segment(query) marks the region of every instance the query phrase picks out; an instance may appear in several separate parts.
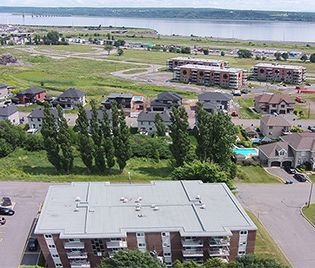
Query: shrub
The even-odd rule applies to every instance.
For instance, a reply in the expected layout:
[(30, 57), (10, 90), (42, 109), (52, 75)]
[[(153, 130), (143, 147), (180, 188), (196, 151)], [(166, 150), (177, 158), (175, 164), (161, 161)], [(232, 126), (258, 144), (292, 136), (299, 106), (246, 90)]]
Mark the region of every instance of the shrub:
[(43, 138), (41, 134), (28, 134), (25, 139), (24, 146), (25, 149), (29, 151), (37, 151), (44, 150), (44, 143)]
[(11, 146), (8, 142), (7, 143), (5, 139), (0, 138), (0, 158), (3, 157), (7, 156), (8, 155), (12, 152), (13, 152), (14, 149), (12, 145)]
[(169, 145), (167, 139), (162, 137), (156, 137), (146, 136), (138, 134), (131, 136), (130, 141), (132, 156), (133, 157), (143, 157), (157, 159), (170, 159), (171, 157), (171, 153), (169, 147)]

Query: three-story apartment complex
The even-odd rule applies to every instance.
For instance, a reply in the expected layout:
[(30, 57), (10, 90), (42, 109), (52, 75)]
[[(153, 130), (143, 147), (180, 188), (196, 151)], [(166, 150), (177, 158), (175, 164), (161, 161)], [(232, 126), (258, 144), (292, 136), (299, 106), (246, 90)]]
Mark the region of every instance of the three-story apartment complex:
[(228, 261), (245, 254), (254, 252), (256, 233), (256, 227), (234, 196), (225, 184), (204, 184), (200, 181), (156, 181), (146, 184), (116, 184), (91, 182), (87, 183), (74, 183), (66, 185), (54, 185), (49, 188), (35, 231), (46, 261), (47, 267), (65, 267), (80, 268), (97, 267), (103, 257), (111, 257), (117, 249), (134, 249), (151, 252), (169, 266), (176, 260), (194, 260), (200, 263), (211, 257), (218, 257)]
[(245, 77), (243, 69), (227, 68), (223, 68), (212, 66), (205, 66), (192, 64), (188, 64), (179, 67), (175, 69), (174, 74), (174, 80), (185, 83), (190, 83), (207, 86), (218, 86), (224, 88), (235, 89), (239, 89), (244, 85)]
[(278, 82), (284, 82), (290, 84), (301, 84), (305, 79), (306, 68), (302, 66), (292, 65), (285, 65), (266, 63), (259, 63), (254, 66), (252, 70), (252, 79), (255, 80), (259, 81)]
[(210, 66), (214, 66), (222, 68), (224, 68), (228, 66), (228, 63), (222, 60), (206, 59), (201, 58), (183, 57), (176, 57), (168, 60), (167, 61), (167, 66), (169, 69), (169, 70), (173, 71), (178, 67), (189, 64), (199, 65)]

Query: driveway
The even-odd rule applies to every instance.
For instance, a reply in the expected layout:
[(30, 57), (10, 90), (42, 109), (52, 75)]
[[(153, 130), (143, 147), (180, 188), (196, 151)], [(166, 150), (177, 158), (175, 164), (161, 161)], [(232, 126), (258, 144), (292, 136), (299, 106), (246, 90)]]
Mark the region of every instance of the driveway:
[(45, 183), (17, 182), (0, 182), (0, 197), (9, 196), (15, 204), (14, 211), (15, 209), (15, 215), (11, 217), (5, 216), (7, 220), (6, 224), (4, 226), (0, 226), (0, 250), (1, 268), (15, 268), (19, 266), (24, 247), (30, 231), (33, 221), (36, 216), (41, 204), (44, 200), (48, 189), (49, 184)]
[(279, 167), (269, 167), (271, 168), (266, 168), (267, 172), (268, 172), (273, 175), (283, 180), (283, 182), (285, 182), (289, 180), (289, 179), (296, 183), (300, 183), (296, 180), (295, 180), (292, 174), (288, 174), (285, 170)]
[[(237, 186), (239, 192), (238, 197), (243, 206), (249, 209), (260, 219), (271, 235), (278, 244), (288, 258), (294, 268), (315, 268), (315, 229), (304, 219), (300, 213), (300, 208), (307, 202), (310, 190), (310, 184), (297, 183), (292, 185), (273, 185), (243, 184)], [(315, 196), (313, 196), (313, 204), (315, 201)]]

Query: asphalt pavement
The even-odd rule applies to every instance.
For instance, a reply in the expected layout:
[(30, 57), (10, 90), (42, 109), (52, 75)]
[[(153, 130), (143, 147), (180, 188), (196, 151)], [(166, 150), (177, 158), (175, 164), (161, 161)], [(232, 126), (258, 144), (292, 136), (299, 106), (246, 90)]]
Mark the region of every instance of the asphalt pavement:
[[(310, 183), (295, 183), (297, 184), (287, 185), (281, 184), (277, 185), (263, 184), (243, 184), (237, 185), (238, 193), (238, 198), (244, 207), (248, 208), (257, 216), (267, 229), (273, 238), (278, 244), (291, 263), (294, 268), (315, 268), (315, 228), (308, 223), (302, 216), (300, 212), (301, 207), (308, 201), (310, 190)], [(313, 195), (313, 204), (315, 201), (315, 196)]]

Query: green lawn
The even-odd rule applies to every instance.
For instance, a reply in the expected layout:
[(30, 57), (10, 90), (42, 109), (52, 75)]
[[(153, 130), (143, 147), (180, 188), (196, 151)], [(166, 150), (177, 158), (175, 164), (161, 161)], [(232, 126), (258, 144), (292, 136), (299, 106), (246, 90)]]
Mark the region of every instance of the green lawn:
[(70, 44), (72, 45), (62, 45), (52, 46), (42, 45), (37, 48), (38, 50), (42, 51), (61, 52), (80, 52), (85, 53), (92, 52), (96, 50), (96, 48), (90, 45)]
[(279, 179), (271, 175), (264, 170), (261, 166), (257, 165), (258, 166), (238, 166), (237, 171), (237, 177), (236, 182), (239, 183), (280, 183)]
[(240, 106), (240, 118), (245, 119), (258, 119), (262, 116), (260, 114), (252, 112), (249, 108), (252, 107), (254, 107), (254, 100), (251, 98), (250, 98), (239, 97), (235, 99), (238, 103)]
[(303, 212), (306, 217), (315, 225), (315, 204), (311, 204), (309, 208), (305, 207), (303, 208)]
[(89, 174), (82, 162), (78, 154), (75, 155), (73, 175), (62, 175), (56, 174), (54, 167), (48, 162), (45, 151), (35, 152), (28, 152), (23, 149), (18, 149), (6, 157), (0, 159), (0, 180), (15, 180), (56, 182), (67, 181), (65, 182), (78, 181), (115, 181), (119, 182), (128, 180), (128, 172), (131, 172), (131, 177), (133, 181), (169, 180), (171, 171), (169, 161), (165, 160), (158, 162), (148, 159), (144, 159), (134, 158), (128, 161), (127, 165), (123, 174), (119, 174), (117, 166), (113, 171), (113, 174), (108, 176), (102, 175)]
[(315, 183), (315, 174), (313, 174), (308, 177)]
[(253, 221), (257, 227), (258, 228), (256, 236), (256, 241), (255, 254), (256, 254), (263, 257), (274, 258), (280, 262), (281, 263), (288, 266), (288, 267), (292, 267), (289, 262), (285, 255), (282, 252), (279, 247), (273, 239), (260, 221), (251, 211), (247, 210), (246, 211), (247, 213)]

